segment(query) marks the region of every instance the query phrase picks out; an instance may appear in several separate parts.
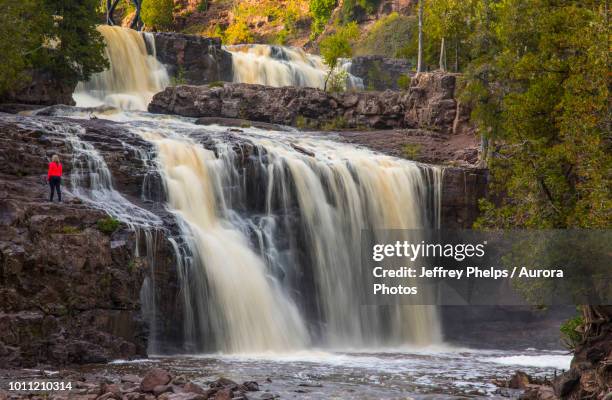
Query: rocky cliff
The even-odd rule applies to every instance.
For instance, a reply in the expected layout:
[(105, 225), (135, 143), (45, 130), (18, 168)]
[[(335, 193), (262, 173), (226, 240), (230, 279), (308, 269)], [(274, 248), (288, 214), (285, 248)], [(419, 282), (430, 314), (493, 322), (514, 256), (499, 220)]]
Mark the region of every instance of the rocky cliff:
[(152, 33), (154, 40), (157, 59), (166, 66), (170, 75), (177, 83), (199, 85), (219, 81), (232, 81), (232, 54), (222, 49), (220, 38), (209, 38), (200, 36), (175, 33)]
[[(48, 188), (43, 179), (49, 155), (57, 153), (63, 160), (65, 177), (70, 176), (73, 149), (65, 138), (52, 128), (53, 124), (74, 128), (82, 140), (96, 145), (113, 171), (116, 184), (127, 195), (139, 195), (145, 171), (141, 163), (121, 142), (127, 139), (112, 123), (85, 120), (78, 123), (57, 118), (35, 117), (18, 117), (0, 114), (0, 130), (3, 139), (0, 143), (0, 366), (62, 365), (80, 363), (104, 362), (112, 359), (146, 356), (148, 331), (141, 308), (141, 291), (145, 277), (157, 275), (160, 282), (169, 281), (171, 256), (163, 244), (147, 255), (141, 233), (124, 225), (105, 227), (109, 217), (106, 213), (70, 194), (65, 184), (63, 203), (49, 203)], [(155, 210), (168, 220), (161, 210)]]
[(31, 70), (26, 74), (26, 78), (23, 81), (21, 86), (14, 88), (0, 96), (0, 106), (7, 107), (6, 104), (17, 104), (36, 105), (40, 106), (58, 104), (75, 105), (72, 95), (76, 86), (77, 82), (59, 82), (48, 72), (37, 70)]
[(365, 88), (369, 90), (384, 90), (388, 89), (395, 90), (403, 89), (400, 84), (403, 78), (407, 84), (410, 80), (412, 66), (410, 62), (405, 59), (390, 58), (374, 55), (369, 56), (364, 56), (354, 57), (351, 62), (348, 72), (362, 79)]

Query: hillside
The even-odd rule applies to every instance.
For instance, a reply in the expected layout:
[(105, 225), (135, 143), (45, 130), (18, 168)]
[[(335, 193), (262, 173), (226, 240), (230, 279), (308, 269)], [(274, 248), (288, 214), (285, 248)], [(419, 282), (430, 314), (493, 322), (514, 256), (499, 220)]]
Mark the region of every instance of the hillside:
[[(354, 21), (358, 23), (361, 33), (361, 37), (355, 51), (359, 55), (379, 54), (387, 56), (405, 56), (407, 50), (413, 41), (411, 33), (415, 25), (413, 17), (408, 17), (413, 11), (415, 0), (279, 0), (147, 0), (143, 6), (143, 16), (146, 30), (173, 31), (212, 37), (221, 37), (225, 44), (252, 43), (277, 44), (295, 46), (315, 51), (319, 40), (334, 29), (336, 25)], [(131, 17), (131, 11), (125, 3), (119, 11), (124, 16), (123, 25), (127, 24)]]

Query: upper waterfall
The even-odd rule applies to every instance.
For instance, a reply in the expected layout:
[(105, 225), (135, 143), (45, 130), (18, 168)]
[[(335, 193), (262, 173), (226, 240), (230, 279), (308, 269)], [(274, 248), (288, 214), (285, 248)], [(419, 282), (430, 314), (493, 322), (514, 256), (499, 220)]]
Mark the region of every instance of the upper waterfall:
[[(227, 46), (226, 49), (232, 53), (233, 77), (233, 82), (259, 84), (273, 86), (303, 86), (323, 88), (328, 70), (320, 56), (309, 54), (299, 48), (271, 45), (254, 44), (252, 45), (241, 45)], [(360, 89), (364, 87), (360, 78), (348, 74), (346, 84), (348, 89)]]
[[(134, 30), (115, 26), (100, 25), (97, 29), (103, 36), (106, 44), (105, 55), (110, 64), (110, 68), (100, 73), (94, 74), (88, 82), (80, 82), (77, 87), (73, 96), (78, 106), (87, 107), (106, 105), (128, 110), (146, 110), (147, 106), (154, 94), (164, 89), (169, 83), (169, 79), (166, 69), (155, 57), (155, 48), (152, 35), (146, 33), (142, 34)], [(150, 42), (148, 47), (146, 41)]]

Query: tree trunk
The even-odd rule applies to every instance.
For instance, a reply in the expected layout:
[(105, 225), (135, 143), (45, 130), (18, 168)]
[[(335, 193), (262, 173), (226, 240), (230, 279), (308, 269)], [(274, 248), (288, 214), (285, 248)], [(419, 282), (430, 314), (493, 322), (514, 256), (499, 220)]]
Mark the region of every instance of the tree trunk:
[(417, 74), (423, 72), (423, 16), (424, 0), (419, 0), (418, 5), (419, 9), (418, 10), (418, 51), (417, 70)]
[(446, 71), (446, 53), (445, 38), (443, 37), (441, 41), (440, 56), (439, 63), (439, 67), (441, 71)]
[(455, 63), (454, 70), (455, 72), (459, 72), (459, 40), (457, 39), (455, 39)]

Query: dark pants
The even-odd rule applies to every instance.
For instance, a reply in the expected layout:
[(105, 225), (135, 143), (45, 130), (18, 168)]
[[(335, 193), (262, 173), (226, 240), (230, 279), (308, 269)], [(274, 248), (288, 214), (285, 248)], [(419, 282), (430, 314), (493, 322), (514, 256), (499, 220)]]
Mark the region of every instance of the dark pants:
[(52, 203), (54, 195), (54, 191), (58, 192), (57, 193), (58, 201), (62, 202), (61, 201), (61, 192), (60, 187), (61, 181), (61, 177), (57, 176), (53, 176), (49, 178), (50, 192), (50, 200)]

